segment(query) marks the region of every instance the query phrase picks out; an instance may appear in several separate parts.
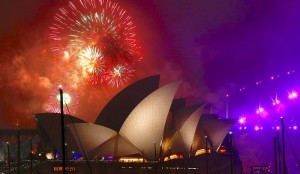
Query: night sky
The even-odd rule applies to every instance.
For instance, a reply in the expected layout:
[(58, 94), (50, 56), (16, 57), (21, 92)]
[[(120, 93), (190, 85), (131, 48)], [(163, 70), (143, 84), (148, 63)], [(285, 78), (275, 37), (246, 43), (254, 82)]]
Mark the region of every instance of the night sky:
[[(300, 17), (299, 8), (300, 2), (296, 0), (281, 1), (277, 0), (217, 0), (213, 1), (209, 0), (123, 0), (119, 3), (127, 12), (136, 26), (137, 39), (142, 49), (143, 60), (137, 64), (134, 76), (130, 81), (121, 88), (112, 88), (106, 85), (78, 85), (79, 106), (75, 115), (90, 122), (94, 122), (95, 118), (110, 98), (127, 85), (139, 79), (156, 74), (160, 74), (162, 85), (178, 79), (183, 80), (176, 97), (186, 97), (188, 105), (204, 101), (213, 104), (215, 112), (224, 117), (225, 113), (226, 93), (236, 98), (230, 98), (229, 111), (230, 117), (238, 118), (243, 111), (249, 112), (257, 104), (263, 100), (259, 97), (269, 89), (274, 90), (279, 93), (281, 87), (289, 87), (300, 88), (298, 83), (300, 66), (299, 61)], [(66, 83), (79, 77), (63, 76), (63, 68), (58, 66), (54, 61), (53, 54), (49, 49), (51, 42), (48, 38), (49, 27), (58, 8), (64, 4), (63, 0), (6, 0), (1, 1), (0, 12), (1, 29), (0, 34), (0, 127), (5, 128), (15, 127), (17, 123), (22, 127), (34, 127), (33, 113), (45, 112), (44, 108), (52, 91), (60, 83)], [(276, 75), (285, 76), (287, 71), (295, 71), (292, 77), (279, 81), (275, 84), (270, 84), (270, 77)], [(258, 89), (253, 85), (258, 81), (263, 81), (263, 90)], [(247, 87), (245, 93), (238, 92), (241, 87)], [(282, 89), (283, 93), (289, 89)], [(266, 162), (272, 160), (271, 156)], [(297, 104), (292, 107), (296, 108)]]

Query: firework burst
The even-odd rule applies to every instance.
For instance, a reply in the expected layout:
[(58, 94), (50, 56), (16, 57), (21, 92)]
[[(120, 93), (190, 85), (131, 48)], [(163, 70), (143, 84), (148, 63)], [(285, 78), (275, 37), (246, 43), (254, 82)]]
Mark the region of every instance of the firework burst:
[(92, 83), (96, 83), (99, 81), (102, 83), (104, 79), (105, 75), (105, 62), (102, 54), (97, 48), (93, 47), (87, 47), (87, 48), (82, 50), (79, 55), (79, 58), (78, 65), (81, 69), (82, 70), (82, 74), (86, 74), (90, 76), (91, 78)]
[[(63, 91), (64, 109), (64, 110), (69, 112), (69, 114), (75, 114), (79, 104), (79, 98), (78, 94), (75, 89), (67, 86), (62, 86)], [(59, 113), (61, 112), (60, 107), (60, 94), (57, 85), (51, 92), (48, 103), (44, 107), (46, 111), (55, 113)]]
[(134, 71), (129, 65), (123, 64), (119, 64), (111, 68), (108, 74), (108, 83), (113, 87), (117, 87), (121, 86), (130, 79), (131, 76)]
[(135, 27), (130, 16), (126, 15), (126, 11), (122, 9), (119, 5), (108, 0), (76, 0), (72, 1), (69, 1), (66, 7), (62, 7), (54, 17), (54, 22), (50, 28), (51, 30), (49, 37), (53, 42), (52, 50), (60, 54), (62, 58), (66, 57), (72, 61), (75, 61), (83, 74), (83, 76), (88, 75), (93, 83), (102, 82), (106, 79), (105, 75), (109, 74), (111, 69), (117, 68), (114, 65), (120, 65), (120, 63), (124, 62), (132, 68), (141, 58), (140, 53), (140, 48), (136, 42), (136, 35), (134, 31)]

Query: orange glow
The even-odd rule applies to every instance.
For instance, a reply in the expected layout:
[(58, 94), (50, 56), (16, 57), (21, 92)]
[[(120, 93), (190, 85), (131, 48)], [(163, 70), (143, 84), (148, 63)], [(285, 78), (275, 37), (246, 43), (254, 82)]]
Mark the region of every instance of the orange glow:
[(124, 163), (139, 163), (146, 162), (146, 160), (144, 158), (140, 157), (121, 157), (119, 160), (119, 162)]
[(119, 158), (119, 162), (126, 163), (139, 163), (146, 162), (146, 158), (145, 160), (142, 155), (138, 154), (131, 154), (133, 155), (129, 155), (123, 156)]
[(175, 159), (183, 159), (184, 158), (183, 155), (179, 154), (173, 154), (164, 158), (164, 161), (167, 161)]
[(224, 154), (226, 153), (226, 148), (223, 146), (221, 146), (219, 150), (219, 153)]
[(51, 151), (50, 153), (46, 153), (46, 158), (49, 160), (53, 160), (54, 159), (54, 155)]
[(70, 56), (68, 51), (64, 51), (64, 57), (63, 55), (64, 60), (69, 60)]
[(38, 150), (37, 144), (34, 144), (31, 152), (33, 154), (37, 154)]
[[(200, 149), (196, 151), (195, 156), (200, 156), (198, 155), (206, 154), (206, 150), (204, 149)], [(208, 153), (211, 153), (211, 151), (212, 150), (208, 149)]]

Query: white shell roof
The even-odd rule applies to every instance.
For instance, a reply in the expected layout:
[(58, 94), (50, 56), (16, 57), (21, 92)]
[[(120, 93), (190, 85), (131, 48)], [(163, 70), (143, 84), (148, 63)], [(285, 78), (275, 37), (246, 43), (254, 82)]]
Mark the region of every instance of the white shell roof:
[(125, 121), (121, 128), (119, 133), (128, 141), (135, 145), (139, 149), (142, 151), (146, 158), (153, 159), (154, 147), (154, 142), (156, 142), (157, 148), (159, 150), (158, 143), (163, 135), (165, 123), (173, 100), (180, 82), (178, 81), (166, 85), (158, 89), (149, 95), (136, 106)]

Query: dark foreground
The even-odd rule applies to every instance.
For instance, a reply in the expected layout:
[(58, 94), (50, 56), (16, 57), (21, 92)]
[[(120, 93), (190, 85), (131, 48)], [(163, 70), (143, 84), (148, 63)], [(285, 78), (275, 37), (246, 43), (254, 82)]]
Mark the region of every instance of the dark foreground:
[[(71, 174), (172, 174), (217, 174), (232, 174), (230, 173), (238, 174), (242, 173), (241, 161), (237, 159), (232, 159), (230, 155), (210, 154), (207, 156), (203, 155), (189, 159), (184, 159), (172, 160), (167, 162), (161, 163), (152, 162), (138, 163), (122, 163), (111, 161), (67, 161), (66, 173)], [(27, 161), (25, 165), (24, 161), (23, 164), (19, 169), (19, 174), (28, 174), (32, 173), (39, 174), (57, 174), (62, 173), (61, 161), (45, 161), (41, 162), (37, 161), (33, 162)], [(5, 173), (9, 173), (9, 170), (8, 166), (2, 165), (1, 172)], [(17, 173), (18, 168), (16, 167), (10, 166), (10, 173), (12, 174)]]

